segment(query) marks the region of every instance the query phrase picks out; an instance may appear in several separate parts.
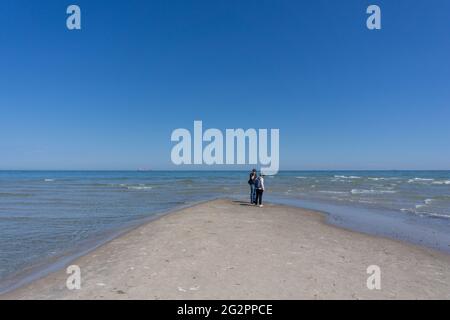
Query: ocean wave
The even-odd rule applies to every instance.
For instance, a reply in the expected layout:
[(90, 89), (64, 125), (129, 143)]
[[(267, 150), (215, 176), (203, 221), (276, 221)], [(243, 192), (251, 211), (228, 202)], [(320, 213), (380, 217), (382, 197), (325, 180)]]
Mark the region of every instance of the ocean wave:
[(412, 213), (418, 215), (422, 217), (426, 216), (430, 217), (441, 218), (449, 219), (450, 217), (450, 215), (441, 213), (429, 212), (428, 212), (421, 210), (417, 210), (425, 207), (427, 206), (423, 204), (419, 204), (414, 207), (416, 208), (401, 208), (400, 211), (405, 212)]
[(298, 176), (294, 178), (298, 179), (307, 179), (307, 177), (300, 176)]
[(53, 182), (56, 180), (54, 179), (44, 179), (44, 182)]
[(336, 178), (345, 179), (359, 179), (362, 177), (356, 176), (350, 176), (338, 175), (333, 176)]
[(443, 180), (439, 181), (433, 181), (432, 184), (441, 185), (450, 185), (450, 180)]
[(125, 188), (129, 190), (149, 190), (153, 189), (153, 186), (144, 184), (133, 185), (125, 184), (120, 184), (120, 186)]
[(434, 179), (430, 178), (412, 178), (414, 179), (410, 179), (409, 178), (408, 183), (421, 182), (425, 182), (434, 181)]
[(319, 191), (320, 193), (331, 194), (348, 194), (348, 192), (342, 191), (328, 191), (324, 190), (326, 191)]
[(428, 216), (434, 217), (441, 218), (449, 219), (450, 217), (450, 215), (442, 214), (435, 213), (425, 212), (427, 213), (422, 213)]
[(392, 190), (383, 190), (365, 189), (352, 189), (351, 192), (353, 194), (379, 194), (392, 193), (396, 193), (396, 191)]
[(119, 184), (97, 184), (97, 186), (102, 186), (117, 187), (129, 190), (150, 190), (154, 188), (154, 186), (145, 184), (127, 184), (121, 183)]
[(367, 200), (358, 200), (359, 203), (370, 204), (375, 204), (378, 202)]
[(151, 186), (127, 186), (127, 189), (130, 190), (150, 190), (154, 188)]

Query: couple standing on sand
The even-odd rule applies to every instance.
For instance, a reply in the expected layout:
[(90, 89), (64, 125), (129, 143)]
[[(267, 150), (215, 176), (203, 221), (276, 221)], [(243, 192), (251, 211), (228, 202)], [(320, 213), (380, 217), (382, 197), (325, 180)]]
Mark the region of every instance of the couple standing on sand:
[(259, 207), (263, 207), (262, 202), (262, 196), (265, 188), (264, 185), (264, 179), (262, 173), (260, 173), (258, 177), (255, 169), (254, 168), (250, 174), (248, 182), (250, 186), (251, 190), (250, 191), (250, 200), (251, 204), (258, 205), (259, 202)]

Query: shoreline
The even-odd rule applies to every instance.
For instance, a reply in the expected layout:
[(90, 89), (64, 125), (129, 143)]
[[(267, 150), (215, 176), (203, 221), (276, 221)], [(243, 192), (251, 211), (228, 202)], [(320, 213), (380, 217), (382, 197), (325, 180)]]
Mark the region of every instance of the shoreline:
[[(174, 254), (172, 248), (177, 247), (186, 240), (180, 233), (184, 234), (192, 243), (194, 247), (202, 243), (200, 252), (216, 245), (218, 241), (228, 244), (227, 249), (224, 253), (225, 256), (236, 250), (236, 246), (246, 249), (246, 237), (257, 237), (260, 241), (265, 242), (265, 232), (270, 234), (274, 231), (267, 229), (272, 223), (274, 228), (282, 225), (289, 230), (286, 236), (294, 239), (284, 239), (283, 233), (287, 230), (280, 229), (280, 233), (273, 234), (275, 245), (277, 238), (281, 242), (288, 240), (289, 246), (296, 246), (295, 238), (299, 237), (289, 222), (291, 219), (292, 225), (296, 225), (299, 230), (304, 228), (304, 224), (309, 224), (318, 230), (309, 229), (304, 229), (302, 235), (308, 239), (298, 238), (303, 247), (306, 245), (319, 247), (320, 251), (327, 251), (327, 246), (323, 247), (322, 241), (319, 235), (314, 233), (326, 231), (325, 234), (331, 233), (336, 235), (336, 239), (329, 243), (329, 248), (337, 242), (339, 246), (339, 240), (348, 242), (348, 246), (353, 247), (354, 251), (344, 248), (335, 248), (345, 252), (344, 256), (348, 255), (353, 256), (362, 255), (359, 259), (363, 258), (368, 261), (367, 252), (379, 256), (378, 250), (366, 248), (366, 252), (355, 253), (354, 250), (358, 251), (358, 241), (362, 241), (367, 244), (372, 242), (379, 243), (383, 246), (392, 247), (396, 248), (397, 255), (404, 256), (412, 255), (408, 252), (414, 252), (414, 255), (422, 256), (422, 259), (427, 259), (431, 262), (438, 262), (439, 270), (438, 272), (443, 274), (446, 279), (443, 290), (439, 291), (437, 297), (450, 298), (449, 294), (450, 290), (450, 273), (444, 269), (450, 270), (450, 255), (425, 247), (419, 246), (401, 241), (402, 240), (389, 239), (365, 234), (333, 225), (326, 221), (327, 213), (310, 210), (297, 208), (285, 205), (279, 205), (269, 204), (262, 208), (255, 208), (244, 205), (244, 202), (229, 200), (220, 200), (216, 199), (198, 203), (191, 205), (186, 208), (179, 208), (163, 214), (150, 221), (144, 222), (126, 231), (122, 231), (118, 236), (100, 245), (72, 261), (80, 266), (83, 270), (88, 269), (87, 275), (82, 277), (88, 280), (87, 290), (83, 285), (81, 290), (70, 291), (65, 288), (65, 280), (67, 276), (63, 270), (59, 270), (19, 288), (4, 294), (0, 295), (0, 299), (74, 299), (78, 298), (93, 299), (114, 298), (112, 299), (131, 298), (139, 298), (143, 299), (162, 298), (191, 298), (184, 293), (194, 294), (192, 298), (214, 298), (210, 295), (215, 292), (215, 298), (261, 298), (266, 297), (275, 299), (284, 297), (288, 299), (297, 298), (315, 298), (314, 295), (308, 297), (308, 292), (304, 292), (296, 296), (294, 290), (290, 291), (292, 295), (284, 296), (283, 291), (279, 291), (277, 295), (274, 294), (267, 296), (265, 290), (257, 290), (250, 296), (246, 295), (242, 296), (242, 292), (233, 288), (229, 288), (220, 293), (221, 289), (213, 291), (207, 290), (203, 293), (209, 293), (205, 296), (195, 294), (202, 291), (194, 285), (188, 289), (174, 285), (168, 292), (166, 286), (171, 283), (178, 274), (187, 271), (193, 271), (190, 264), (195, 264), (199, 261), (203, 261), (206, 265), (215, 264), (221, 264), (217, 257), (213, 253), (208, 257), (197, 256), (199, 252), (193, 251), (189, 257), (184, 256), (183, 251), (175, 258), (182, 259), (185, 263), (178, 267), (173, 266), (178, 272), (172, 274), (165, 274), (162, 268), (165, 264), (164, 261), (158, 263), (152, 261), (154, 260), (161, 260), (162, 256), (170, 256)], [(147, 287), (142, 287), (139, 283), (129, 286), (136, 293), (130, 294), (122, 294), (116, 292), (127, 292), (127, 290), (119, 289), (112, 292), (104, 292), (108, 285), (106, 280), (91, 280), (98, 277), (102, 278), (105, 274), (103, 264), (107, 264), (112, 251), (118, 254), (116, 263), (122, 266), (128, 262), (138, 258), (143, 260), (145, 264), (153, 264), (153, 267), (148, 266), (149, 269), (140, 269), (140, 277), (150, 277), (153, 289), (152, 292), (157, 292), (156, 296), (147, 296), (145, 291)], [(333, 253), (334, 249), (330, 248), (331, 252), (325, 252), (322, 256), (311, 251), (306, 257), (311, 258), (312, 253), (313, 260), (326, 261), (329, 266), (320, 272), (316, 277), (321, 276), (327, 278), (327, 273), (333, 273), (342, 263), (341, 258), (336, 258)], [(245, 263), (249, 264), (252, 269), (261, 263), (254, 263), (264, 258), (258, 250), (258, 246), (256, 246), (246, 255), (241, 257), (244, 267), (240, 272), (245, 273)], [(365, 280), (358, 284), (358, 290), (355, 291), (355, 297), (367, 298), (367, 299), (380, 297), (379, 293), (364, 288), (365, 284)], [(252, 232), (246, 232), (244, 237), (236, 243), (229, 243), (233, 237), (233, 231), (239, 235), (239, 229), (245, 227), (248, 221), (253, 221), (251, 225), (247, 226)], [(208, 283), (214, 283), (215, 277), (211, 275), (222, 270), (216, 266), (205, 270), (208, 275), (200, 287), (208, 287)], [(193, 230), (201, 226), (201, 230), (207, 234), (198, 233), (194, 239), (190, 239), (190, 235), (183, 233), (184, 224), (188, 226)], [(301, 248), (295, 248), (298, 252), (288, 258), (292, 260), (298, 260), (297, 263), (304, 266), (298, 270), (300, 275), (305, 272), (305, 263), (304, 259), (297, 259), (296, 255), (301, 255)], [(290, 254), (286, 250), (290, 252), (284, 245), (273, 249), (273, 254), (281, 256)], [(272, 261), (272, 270), (266, 270), (275, 278), (282, 276), (274, 266), (280, 263), (276, 261)], [(402, 290), (398, 293), (392, 292), (383, 298), (396, 298), (397, 295), (408, 298), (408, 293)], [(348, 292), (336, 292), (337, 295), (331, 295), (331, 298), (344, 298), (353, 299), (352, 295), (348, 296)], [(154, 279), (151, 275), (150, 269), (164, 273), (162, 279)], [(276, 283), (262, 284), (254, 280), (253, 286), (265, 286), (269, 291), (273, 291), (272, 287)], [(329, 298), (330, 296), (311, 287), (312, 292), (317, 291), (317, 298)], [(121, 273), (117, 270), (112, 270), (107, 274), (115, 279)], [(358, 271), (358, 276), (362, 280), (366, 278), (365, 268)], [(241, 288), (245, 292), (252, 291), (251, 285), (247, 284)], [(381, 262), (385, 262), (387, 258), (391, 259), (396, 258), (389, 255), (379, 258)], [(154, 237), (146, 235), (146, 229), (156, 232)], [(153, 260), (151, 261), (145, 261), (145, 257), (149, 254), (150, 249)], [(442, 284), (438, 279), (429, 278), (429, 274), (427, 281), (429, 282), (434, 280)], [(119, 281), (115, 287), (126, 286), (124, 283)], [(220, 233), (219, 240), (214, 236), (208, 235), (211, 233), (215, 234)], [(219, 229), (216, 229), (209, 226), (205, 219), (211, 223)], [(293, 273), (289, 282), (295, 282), (296, 278)], [(135, 263), (134, 270), (139, 268), (139, 263)], [(151, 247), (151, 240), (155, 241), (155, 247)], [(140, 254), (142, 250), (146, 253), (143, 258)], [(162, 233), (166, 229), (173, 229), (166, 233)], [(348, 284), (344, 284), (341, 289), (345, 289)], [(431, 295), (427, 298), (434, 298), (436, 295)], [(222, 227), (228, 231), (220, 231)], [(311, 230), (314, 234), (306, 234)], [(259, 221), (262, 214), (264, 219)], [(313, 240), (309, 238), (319, 236)], [(256, 236), (251, 236), (253, 231)], [(134, 249), (134, 254), (129, 255)], [(162, 234), (158, 238), (158, 232)], [(197, 275), (197, 279), (203, 276)], [(223, 283), (225, 285), (230, 281), (227, 281)], [(188, 247), (183, 249), (189, 251)], [(272, 246), (268, 242), (267, 246)], [(309, 239), (310, 241), (301, 242)], [(434, 266), (431, 263), (429, 267)], [(306, 269), (310, 270), (311, 266)], [(174, 239), (170, 239), (173, 235)]]
[(102, 236), (98, 236), (94, 239), (85, 240), (80, 247), (69, 250), (54, 257), (50, 257), (45, 261), (40, 261), (28, 266), (16, 273), (8, 276), (0, 281), (0, 301), (3, 296), (28, 285), (62, 269), (66, 265), (88, 254), (111, 241), (127, 234), (135, 229), (159, 219), (167, 215), (204, 203), (216, 200), (202, 200), (174, 207), (168, 210), (153, 212), (151, 216), (131, 222), (117, 229), (106, 232)]
[(450, 255), (450, 238), (447, 231), (442, 228), (435, 229), (438, 222), (434, 221), (432, 226), (430, 221), (423, 221), (422, 217), (401, 213), (386, 209), (370, 208), (362, 206), (350, 206), (347, 204), (336, 204), (305, 199), (269, 199), (274, 204), (284, 205), (325, 214), (327, 218), (327, 223), (335, 227), (368, 235), (385, 238), (433, 250)]

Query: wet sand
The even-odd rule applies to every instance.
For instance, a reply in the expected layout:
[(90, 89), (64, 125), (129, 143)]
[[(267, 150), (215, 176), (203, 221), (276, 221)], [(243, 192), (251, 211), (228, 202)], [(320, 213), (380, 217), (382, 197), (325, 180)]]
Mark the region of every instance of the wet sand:
[[(269, 204), (262, 208), (251, 206), (245, 203), (227, 200), (215, 200), (172, 213), (130, 231), (71, 263), (81, 268), (81, 290), (70, 290), (66, 288), (67, 273), (65, 269), (53, 273), (26, 286), (4, 295), (0, 299), (440, 299), (450, 299), (450, 255), (429, 249), (393, 240), (371, 236), (335, 227), (325, 223), (325, 216), (319, 213), (292, 207)], [(369, 276), (366, 272), (369, 265), (378, 265), (381, 270), (381, 290), (368, 290), (366, 283)]]

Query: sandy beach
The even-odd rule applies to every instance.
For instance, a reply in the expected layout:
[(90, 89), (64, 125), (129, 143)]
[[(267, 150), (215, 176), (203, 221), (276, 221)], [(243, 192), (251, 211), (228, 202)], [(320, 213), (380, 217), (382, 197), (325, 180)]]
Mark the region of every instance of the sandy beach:
[[(439, 299), (450, 299), (450, 255), (429, 249), (397, 241), (362, 234), (328, 225), (323, 214), (292, 207), (268, 204), (262, 208), (254, 207), (242, 202), (227, 200), (215, 200), (172, 213), (130, 231), (71, 263), (81, 267), (81, 290), (67, 290), (66, 285), (67, 274), (64, 269), (0, 297), (2, 299)], [(366, 270), (369, 265), (378, 265), (381, 270), (381, 290), (368, 290), (366, 283), (368, 276)]]

